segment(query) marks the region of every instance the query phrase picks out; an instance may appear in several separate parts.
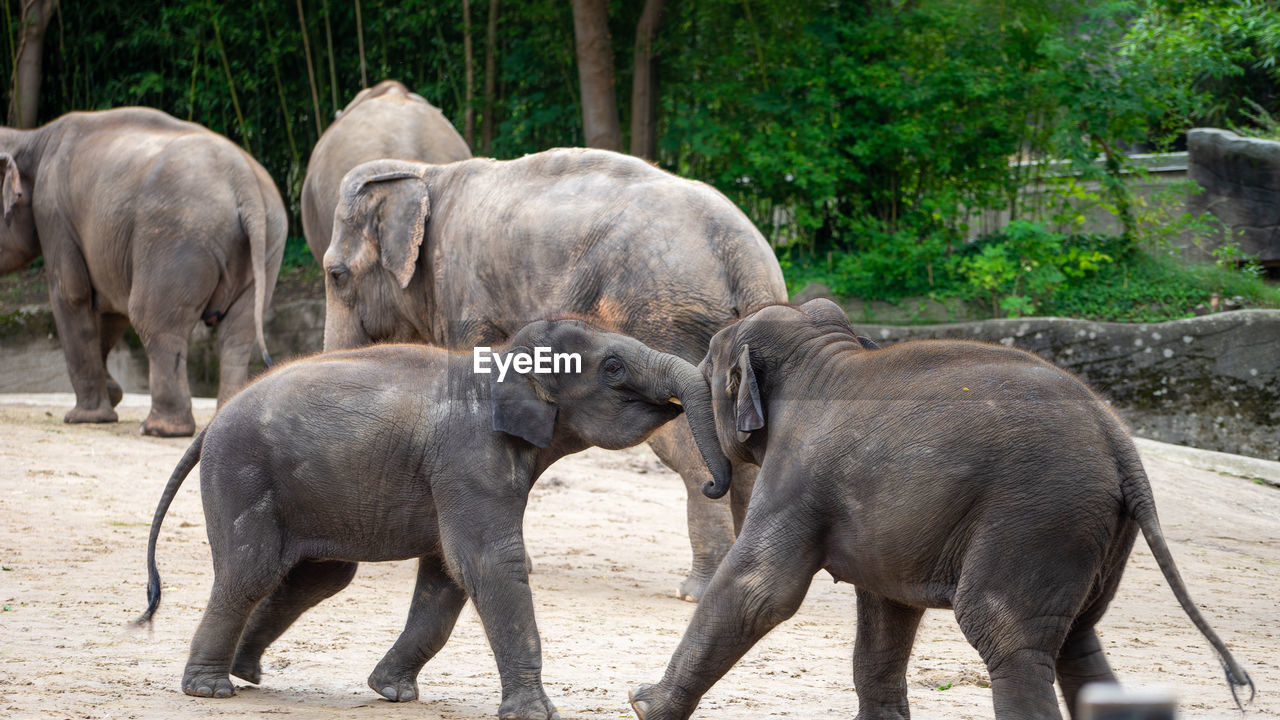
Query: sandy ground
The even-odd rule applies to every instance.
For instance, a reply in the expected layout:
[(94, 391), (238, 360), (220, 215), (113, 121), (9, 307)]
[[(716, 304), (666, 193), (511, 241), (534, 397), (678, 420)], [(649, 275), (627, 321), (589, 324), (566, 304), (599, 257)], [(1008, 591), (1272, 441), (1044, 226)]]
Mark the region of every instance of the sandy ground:
[[(465, 609), (450, 641), (420, 676), (421, 701), (403, 704), (385, 702), (365, 686), (365, 677), (396, 637), (407, 609), (415, 569), (410, 562), (363, 565), (352, 586), (306, 615), (266, 654), (262, 686), (238, 685), (238, 696), (225, 700), (190, 699), (178, 687), (189, 641), (207, 596), (212, 577), (197, 482), (189, 477), (167, 517), (158, 550), (165, 596), (152, 633), (125, 629), (145, 606), (145, 541), (156, 498), (188, 440), (160, 440), (136, 435), (144, 408), (126, 408), (117, 426), (65, 426), (60, 420), (67, 407), (0, 407), (0, 718), (204, 718), (278, 716), (297, 718), (494, 718), (500, 698), (496, 667), (473, 609)], [(673, 595), (689, 563), (681, 484), (646, 448), (622, 452), (588, 451), (556, 464), (534, 489), (526, 523), (529, 548), (537, 566), (531, 582), (544, 651), (544, 684), (565, 718), (633, 718), (625, 699), (628, 687), (658, 679), (694, 608)], [(1251, 717), (1280, 717), (1280, 494), (1273, 488), (1156, 459), (1147, 459), (1165, 529), (1192, 595), (1252, 674), (1260, 690)], [(695, 717), (709, 719), (853, 717), (857, 708), (850, 670), (854, 609), (853, 589), (819, 573), (800, 612), (765, 639), (705, 697)], [(1116, 672), (1128, 682), (1176, 689), (1184, 718), (1239, 718), (1211, 650), (1178, 607), (1141, 539), (1118, 595), (1100, 630)], [(983, 718), (992, 715), (985, 670), (947, 612), (927, 613), (907, 676), (915, 718)]]

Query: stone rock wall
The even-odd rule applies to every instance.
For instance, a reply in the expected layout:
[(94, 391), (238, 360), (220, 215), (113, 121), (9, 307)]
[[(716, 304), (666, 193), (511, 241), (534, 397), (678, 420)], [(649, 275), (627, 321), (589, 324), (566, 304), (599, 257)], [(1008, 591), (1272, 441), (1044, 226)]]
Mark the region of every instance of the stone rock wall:
[(859, 331), (883, 345), (909, 340), (932, 338), (971, 339), (1013, 346), (1032, 352), (1080, 376), (1110, 402), (1137, 435), (1162, 441), (1280, 461), (1280, 310), (1241, 310), (1170, 322), (1147, 324), (1106, 323), (1056, 318), (1006, 319), (948, 325), (914, 326), (877, 326), (854, 323)]
[(1258, 258), (1263, 264), (1280, 265), (1280, 142), (1242, 137), (1232, 132), (1218, 129), (1194, 129), (1188, 132), (1188, 175), (1203, 188), (1203, 192), (1188, 199), (1188, 208), (1194, 213), (1210, 212), (1231, 230), (1231, 239), (1238, 243), (1243, 251)]

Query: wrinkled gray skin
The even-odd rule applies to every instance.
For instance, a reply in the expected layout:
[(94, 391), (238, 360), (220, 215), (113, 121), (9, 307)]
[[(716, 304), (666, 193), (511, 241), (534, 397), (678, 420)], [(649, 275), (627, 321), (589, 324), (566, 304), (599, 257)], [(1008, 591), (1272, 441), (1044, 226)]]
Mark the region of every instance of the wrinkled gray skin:
[[(556, 149), (509, 161), (474, 159), (443, 165), (381, 160), (356, 167), (344, 180), (331, 246), (326, 255), (326, 349), (357, 347), (375, 341), (425, 342), (458, 349), (501, 343), (531, 318), (573, 315), (635, 338), (656, 349), (697, 363), (714, 332), (758, 307), (787, 300), (781, 270), (768, 244), (740, 209), (711, 187), (666, 173), (634, 157), (599, 150)], [(710, 480), (682, 419), (657, 433), (650, 443), (660, 459), (684, 478), (689, 497), (688, 516), (694, 566), (679, 590), (682, 598), (697, 599), (733, 540), (735, 519), (743, 517), (754, 466), (741, 465), (734, 470), (733, 518), (724, 503), (712, 503), (698, 489)]]
[(335, 206), (338, 202), (341, 180), (347, 172), (361, 163), (384, 158), (391, 158), (432, 163), (447, 163), (472, 157), (465, 141), (441, 111), (397, 81), (386, 80), (357, 94), (322, 135), (312, 151), (301, 193), (301, 212), (304, 234), (317, 263), (321, 262), (331, 239)]
[(0, 233), (0, 274), (21, 269), (38, 256), (44, 256), (51, 304), (76, 396), (76, 406), (64, 416), (67, 422), (114, 422), (122, 388), (107, 372), (105, 359), (131, 323), (140, 336), (148, 358), (152, 407), (142, 427), (143, 433), (166, 436), (194, 433), (186, 366), (189, 336), (197, 321), (216, 326), (220, 366), (219, 405), (246, 384), (248, 363), (255, 338), (265, 353), (261, 317), (270, 300), (283, 253), (287, 223), (282, 201), (268, 173), (250, 156), (214, 132), (149, 108), (121, 108), (96, 112), (72, 112), (34, 130), (0, 129), (0, 164), (4, 225)]
[(191, 446), (168, 482), (153, 521), (148, 549), (149, 607), (140, 622), (148, 622), (158, 605), (161, 583), (155, 567), (155, 546), (163, 516), (186, 474), (199, 460), (202, 498), (214, 568), (214, 584), (208, 607), (193, 640), (181, 687), (187, 694), (223, 698), (235, 693), (227, 672), (254, 683), (260, 681), (262, 651), (304, 612), (349, 583), (359, 562), (419, 558), (418, 579), (405, 630), (369, 677), (369, 686), (392, 702), (416, 699), (418, 671), (446, 642), (464, 601), (473, 601), (495, 655), (502, 683), (501, 718), (540, 719), (559, 717), (542, 687), (540, 645), (525, 564), (522, 519), (531, 485), (554, 460), (594, 445), (614, 449), (635, 445), (681, 413), (679, 402), (698, 409), (690, 419), (718, 481), (728, 482), (729, 466), (717, 448), (708, 387), (694, 365), (623, 336), (604, 333), (576, 321), (536, 322), (517, 333), (509, 347), (545, 347), (582, 356), (582, 373), (507, 375), (505, 381), (472, 372), (472, 356), (419, 345), (384, 345), (311, 357), (270, 372), (235, 397)]
[(800, 307), (768, 307), (717, 334), (702, 367), (710, 381), (720, 447), (730, 457), (759, 461), (760, 470), (743, 531), (708, 588), (660, 683), (637, 688), (631, 702), (641, 720), (688, 719), (703, 694), (766, 632), (795, 612), (819, 568), (856, 587), (858, 617), (853, 666), (860, 720), (908, 718), (909, 710), (905, 672), (919, 620), (926, 608), (952, 608), (962, 631), (989, 667), (996, 718), (1059, 718), (1055, 677), (1074, 716), (1078, 692), (1086, 682), (1116, 682), (1094, 628), (1114, 595), (1139, 528), (1182, 607), (1218, 654), (1233, 688), (1253, 684), (1188, 597), (1160, 529), (1149, 483), (1127, 431), (1100, 399), (1078, 379), (1033, 355), (1001, 346), (955, 341), (906, 342), (883, 350), (864, 350), (839, 307), (817, 299)]

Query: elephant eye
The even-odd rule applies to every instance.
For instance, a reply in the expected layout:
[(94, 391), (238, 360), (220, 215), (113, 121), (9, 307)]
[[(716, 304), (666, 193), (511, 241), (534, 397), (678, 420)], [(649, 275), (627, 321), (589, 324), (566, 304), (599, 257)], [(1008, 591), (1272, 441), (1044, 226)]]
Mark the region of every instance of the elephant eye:
[(605, 359), (603, 364), (603, 368), (605, 372), (611, 375), (620, 375), (625, 367), (619, 359), (612, 357)]

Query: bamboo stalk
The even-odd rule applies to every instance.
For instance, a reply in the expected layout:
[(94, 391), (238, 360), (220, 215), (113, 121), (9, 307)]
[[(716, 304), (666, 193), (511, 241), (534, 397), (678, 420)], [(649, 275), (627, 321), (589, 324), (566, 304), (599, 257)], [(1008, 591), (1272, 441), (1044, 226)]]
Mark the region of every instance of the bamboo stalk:
[(322, 8), (324, 17), (330, 79), (331, 98), (333, 106), (334, 116), (340, 109), (336, 75), (333, 44), (330, 15), (328, 0), (322, 0)]
[(242, 145), (247, 152), (249, 151), (248, 139), (249, 135), (247, 126), (239, 103), (233, 78), (223, 42), (221, 38), (219, 25), (216, 11), (214, 11), (212, 17), (216, 43), (228, 84), (233, 107), (242, 135)]
[(366, 62), (360, 0), (354, 0), (357, 29), (358, 47), (360, 65), (362, 89), (368, 88), (368, 82), (366, 68)]
[(264, 23), (264, 30), (280, 104), (280, 108), (283, 116), (287, 140), (295, 165), (300, 165), (301, 161), (293, 133), (292, 124), (287, 104), (287, 99), (281, 77), (275, 44), (272, 40), (271, 25), (263, 5), (257, 4)]
[(193, 44), (193, 58), (188, 103), (188, 111), (187, 120), (191, 122), (194, 115), (194, 107), (196, 80), (199, 68), (199, 61), (201, 56), (202, 42), (197, 42)]
[(475, 115), (473, 99), (474, 75), (474, 61), (472, 37), (470, 4), (469, 0), (462, 0), (464, 31), (464, 75), (465, 79), (464, 102), (464, 139), (469, 149), (474, 147)]
[(321, 121), (317, 88), (308, 34), (302, 0), (296, 0), (296, 3), (304, 47), (304, 51), (312, 99), (317, 138), (323, 133)]

